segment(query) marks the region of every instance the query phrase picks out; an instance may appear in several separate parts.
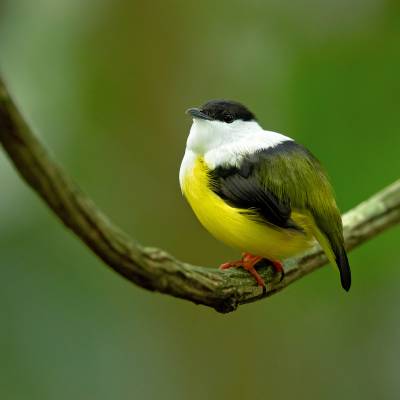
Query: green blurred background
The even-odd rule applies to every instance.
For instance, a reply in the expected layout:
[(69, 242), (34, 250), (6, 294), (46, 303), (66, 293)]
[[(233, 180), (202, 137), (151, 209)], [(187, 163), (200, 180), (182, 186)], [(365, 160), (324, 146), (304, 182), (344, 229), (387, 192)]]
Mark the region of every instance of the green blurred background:
[[(323, 161), (331, 177), (341, 209), (346, 211), (400, 176), (400, 2), (379, 0), (223, 1), (182, 2), (103, 0), (3, 0), (0, 4), (0, 67), (16, 100), (35, 129), (69, 173), (115, 222), (144, 244), (158, 246), (187, 261), (213, 267), (238, 255), (213, 239), (200, 226), (180, 194), (177, 175), (191, 121), (183, 110), (212, 98), (232, 98), (248, 104), (266, 129), (284, 132), (309, 147)], [(0, 151), (0, 398), (5, 399), (262, 399), (266, 398), (299, 399), (398, 399), (400, 395), (400, 276), (399, 227), (395, 228), (352, 252), (353, 287), (347, 295), (340, 287), (338, 274), (330, 268), (322, 269), (268, 300), (241, 307), (237, 312), (225, 316), (191, 303), (139, 289), (107, 268), (70, 234), (19, 178), (4, 154)]]

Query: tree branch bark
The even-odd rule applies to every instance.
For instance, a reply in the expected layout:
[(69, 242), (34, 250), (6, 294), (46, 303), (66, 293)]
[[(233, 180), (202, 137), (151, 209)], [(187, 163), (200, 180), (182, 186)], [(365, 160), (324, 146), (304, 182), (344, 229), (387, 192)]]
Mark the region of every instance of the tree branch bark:
[[(327, 259), (318, 245), (297, 257), (285, 261), (286, 274), (282, 282), (269, 265), (260, 266), (260, 272), (267, 285), (267, 291), (263, 292), (249, 275), (240, 269), (224, 271), (193, 265), (177, 260), (162, 250), (154, 248), (143, 247), (111, 223), (108, 219), (95, 205), (68, 177), (52, 158), (31, 131), (12, 100), (0, 77), (0, 142), (14, 165), (22, 177), (31, 188), (36, 191), (64, 224), (70, 229), (100, 258), (115, 271), (137, 285), (149, 290), (156, 291), (208, 306), (224, 313), (236, 310), (239, 305), (262, 299), (275, 293), (327, 263)], [(345, 214), (343, 218), (346, 249), (350, 250), (383, 231), (400, 222), (400, 179), (391, 185)]]

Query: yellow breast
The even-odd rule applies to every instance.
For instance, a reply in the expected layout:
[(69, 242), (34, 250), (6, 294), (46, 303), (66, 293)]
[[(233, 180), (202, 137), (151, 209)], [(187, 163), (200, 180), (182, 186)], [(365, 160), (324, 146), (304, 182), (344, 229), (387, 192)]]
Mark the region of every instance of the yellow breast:
[(182, 190), (197, 217), (205, 228), (214, 236), (228, 245), (239, 249), (244, 252), (249, 252), (273, 260), (283, 259), (293, 255), (309, 247), (312, 242), (312, 235), (286, 229), (282, 229), (257, 220), (254, 214), (250, 211), (233, 207), (227, 204), (209, 188), (208, 168), (203, 158), (199, 156), (194, 160), (193, 167), (186, 170), (182, 182)]

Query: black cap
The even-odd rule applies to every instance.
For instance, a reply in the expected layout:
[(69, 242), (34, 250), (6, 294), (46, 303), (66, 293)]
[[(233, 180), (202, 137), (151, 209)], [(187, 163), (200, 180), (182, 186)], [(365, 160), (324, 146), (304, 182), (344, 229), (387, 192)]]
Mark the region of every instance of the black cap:
[(247, 121), (255, 120), (254, 114), (245, 107), (245, 106), (238, 102), (229, 100), (210, 100), (203, 105), (199, 108), (189, 108), (186, 112), (196, 118), (204, 119), (209, 120), (216, 120), (225, 122), (230, 123), (236, 120), (240, 120)]

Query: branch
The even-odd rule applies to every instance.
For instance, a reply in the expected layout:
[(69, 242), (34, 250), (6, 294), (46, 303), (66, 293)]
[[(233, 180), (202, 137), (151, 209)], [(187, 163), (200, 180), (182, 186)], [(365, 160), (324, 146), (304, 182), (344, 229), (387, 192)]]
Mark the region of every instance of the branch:
[[(64, 224), (70, 229), (100, 258), (115, 271), (137, 285), (149, 290), (164, 293), (214, 308), (223, 313), (234, 311), (239, 305), (255, 301), (269, 296), (283, 289), (292, 283), (327, 263), (327, 259), (318, 245), (307, 252), (285, 262), (286, 275), (281, 282), (271, 267), (267, 265), (260, 267), (260, 272), (267, 285), (267, 292), (263, 292), (246, 272), (240, 269), (226, 271), (191, 265), (178, 260), (160, 249), (144, 247), (136, 242), (111, 223), (108, 219), (95, 205), (68, 177), (52, 158), (31, 131), (11, 99), (5, 86), (0, 79), (0, 141), (12, 162), (22, 177), (42, 198)], [(343, 218), (346, 249), (350, 250), (392, 226), (400, 222), (400, 179), (393, 184), (345, 214)]]

